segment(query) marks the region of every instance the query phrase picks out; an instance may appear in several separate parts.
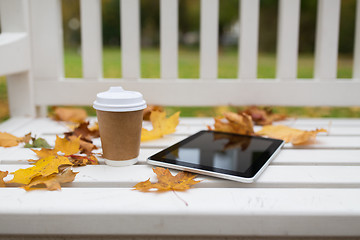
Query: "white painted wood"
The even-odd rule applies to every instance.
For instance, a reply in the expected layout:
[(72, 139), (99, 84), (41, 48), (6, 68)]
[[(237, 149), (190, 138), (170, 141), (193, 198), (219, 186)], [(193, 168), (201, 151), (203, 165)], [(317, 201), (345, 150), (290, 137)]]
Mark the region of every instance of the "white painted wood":
[(101, 15), (101, 0), (81, 0), (80, 5), (81, 9), (80, 13), (81, 17), (81, 40), (82, 62), (83, 78), (91, 79), (96, 80), (102, 78), (102, 38)]
[(61, 0), (35, 0), (29, 1), (30, 7), (31, 38), (32, 70), (35, 81), (41, 80), (42, 81), (56, 81), (62, 79), (64, 75), (63, 56), (63, 40), (61, 14)]
[(1, 123), (0, 126), (0, 131), (5, 131), (11, 133), (17, 129), (30, 122), (31, 121), (33, 121), (33, 118), (15, 117), (13, 117)]
[(121, 0), (120, 3), (121, 32), (121, 45), (122, 67), (122, 79), (136, 79), (140, 77), (140, 27), (139, 0)]
[(160, 0), (160, 44), (161, 62), (160, 66), (161, 70), (161, 79), (178, 79), (178, 34), (179, 30), (178, 25), (178, 0)]
[(300, 0), (280, 0), (279, 3), (278, 35), (277, 44), (277, 59), (276, 78), (286, 80), (290, 79), (295, 80), (297, 77), (297, 70), (298, 48), (299, 35), (300, 15)]
[(201, 0), (201, 5), (200, 28), (200, 79), (217, 79), (218, 73), (218, 30), (219, 8), (219, 0)]
[[(28, 10), (28, 6), (27, 1), (23, 0), (3, 0), (1, 1), (0, 2), (0, 13), (1, 29), (2, 33), (10, 32), (13, 33), (25, 32), (28, 30), (29, 26), (29, 22), (28, 17), (29, 17)], [(13, 14), (16, 12), (18, 14)]]
[(354, 53), (353, 70), (353, 78), (358, 79), (360, 79), (360, 1), (357, 1), (356, 8), (356, 13), (355, 32), (354, 49)]
[[(27, 193), (20, 189), (2, 189), (3, 203), (7, 208), (1, 208), (0, 219), (2, 223), (0, 227), (0, 232), (4, 234), (63, 234), (65, 230), (67, 234), (124, 235), (209, 235), (246, 236), (253, 235), (264, 236), (268, 235), (307, 236), (356, 236), (360, 234), (359, 203), (360, 198), (357, 188), (353, 189), (245, 189), (241, 188), (225, 189), (213, 189), (209, 188), (197, 189), (177, 194), (188, 203), (188, 207), (172, 192), (160, 194), (146, 194), (128, 189), (116, 188), (65, 188), (61, 191), (47, 192), (38, 191)], [(78, 222), (87, 223), (79, 227)], [(39, 197), (47, 200), (39, 202)], [(12, 223), (18, 222), (20, 228)]]
[[(38, 81), (35, 82), (35, 91), (43, 94), (36, 94), (35, 99), (35, 104), (64, 105), (71, 105), (75, 104), (74, 99), (70, 97), (76, 95), (76, 103), (79, 105), (92, 105), (96, 95), (98, 92), (107, 90), (111, 86), (120, 85), (126, 89), (135, 89), (141, 92), (149, 103), (156, 104), (164, 104), (172, 106), (205, 106), (228, 105), (270, 105), (297, 106), (301, 105), (308, 106), (356, 106), (360, 105), (360, 98), (357, 96), (360, 88), (360, 82), (343, 81), (343, 80), (327, 82), (303, 80), (278, 82), (261, 79), (256, 81), (246, 80), (222, 79), (212, 81), (184, 79), (163, 81), (156, 79), (147, 79), (136, 81), (119, 80), (114, 82), (115, 79), (107, 79), (101, 82), (94, 82), (84, 81), (80, 79), (70, 79), (64, 82)], [(83, 90), (83, 84), (86, 84), (87, 94), (77, 94)], [(346, 95), (338, 94), (346, 92)]]
[(340, 15), (340, 0), (319, 0), (318, 3), (317, 15), (316, 32), (315, 55), (315, 61), (314, 78), (324, 80), (335, 80), (337, 76), (337, 65), (338, 47)]
[(25, 71), (30, 69), (29, 40), (28, 36), (25, 32), (19, 33), (3, 32), (0, 36), (0, 75), (7, 75)]
[(239, 61), (238, 78), (243, 79), (256, 79), (257, 75), (258, 44), (259, 28), (259, 24), (260, 0), (241, 0), (240, 5), (240, 26), (239, 49)]

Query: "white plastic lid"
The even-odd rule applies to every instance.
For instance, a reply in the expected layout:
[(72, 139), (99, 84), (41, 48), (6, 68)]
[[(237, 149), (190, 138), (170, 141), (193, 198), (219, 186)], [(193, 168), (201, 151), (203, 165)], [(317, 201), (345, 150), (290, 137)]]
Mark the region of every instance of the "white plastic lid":
[(146, 103), (141, 93), (133, 91), (125, 91), (122, 87), (118, 86), (119, 87), (112, 87), (107, 91), (98, 93), (96, 99), (93, 104), (93, 108), (97, 110), (115, 112), (121, 112), (134, 111), (141, 110), (146, 108)]

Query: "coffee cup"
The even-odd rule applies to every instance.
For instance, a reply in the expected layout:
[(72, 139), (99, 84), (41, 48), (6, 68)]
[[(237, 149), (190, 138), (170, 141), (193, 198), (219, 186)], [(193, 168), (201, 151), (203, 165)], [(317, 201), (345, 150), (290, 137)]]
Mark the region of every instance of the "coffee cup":
[(107, 165), (116, 166), (126, 166), (134, 164), (138, 161), (138, 157), (140, 148), (141, 131), (142, 127), (143, 111), (146, 107), (146, 103), (141, 93), (133, 91), (126, 91), (121, 87), (112, 87), (107, 91), (98, 93), (96, 99), (93, 104), (93, 108), (96, 109), (99, 127), (100, 137), (103, 153), (103, 157)]

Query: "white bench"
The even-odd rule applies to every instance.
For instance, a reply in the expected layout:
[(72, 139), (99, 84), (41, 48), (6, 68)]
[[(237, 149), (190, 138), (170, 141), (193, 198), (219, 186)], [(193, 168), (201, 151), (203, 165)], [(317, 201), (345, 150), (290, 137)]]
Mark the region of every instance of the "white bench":
[[(177, 20), (178, 0), (161, 0), (161, 79), (140, 79), (139, 42), (139, 0), (121, 0), (122, 71), (123, 79), (102, 79), (100, 0), (81, 0), (81, 12), (83, 79), (65, 79), (63, 72), (63, 51), (59, 0), (0, 0), (1, 33), (0, 38), (0, 75), (7, 75), (7, 79), (11, 119), (0, 125), (0, 130), (19, 136), (29, 132), (45, 138), (53, 145), (56, 134), (65, 132), (64, 126), (45, 118), (34, 118), (46, 116), (47, 105), (91, 105), (96, 93), (114, 85), (122, 85), (125, 89), (141, 91), (149, 103), (166, 105), (205, 106), (230, 104), (237, 105), (259, 104), (272, 105), (306, 105), (359, 106), (360, 77), (360, 7), (358, 3), (353, 79), (336, 79), (340, 0), (319, 0), (318, 7), (314, 79), (296, 79), (297, 67), (300, 0), (279, 1), (279, 17), (276, 79), (257, 79), (257, 56), (259, 0), (240, 0), (240, 13), (239, 66), (238, 79), (217, 79), (217, 36), (218, 0), (201, 0), (200, 79), (178, 79), (177, 66)], [(184, 236), (360, 236), (360, 119), (308, 119), (286, 120), (283, 124), (304, 129), (327, 128), (331, 120), (330, 134), (320, 134), (316, 144), (299, 148), (288, 144), (255, 184), (245, 184), (200, 176), (204, 180), (193, 189), (177, 194), (187, 202), (188, 207), (172, 192), (160, 194), (144, 193), (130, 190), (135, 184), (148, 178), (156, 180), (150, 166), (145, 163), (146, 157), (211, 124), (213, 120), (209, 118), (182, 118), (177, 132), (159, 140), (142, 143), (139, 164), (130, 167), (116, 168), (103, 165), (81, 167), (74, 183), (64, 185), (61, 191), (36, 191), (28, 193), (21, 189), (12, 187), (0, 189), (0, 235), (55, 235)], [(27, 148), (0, 148), (0, 170), (12, 171), (29, 165), (25, 160), (35, 157)]]

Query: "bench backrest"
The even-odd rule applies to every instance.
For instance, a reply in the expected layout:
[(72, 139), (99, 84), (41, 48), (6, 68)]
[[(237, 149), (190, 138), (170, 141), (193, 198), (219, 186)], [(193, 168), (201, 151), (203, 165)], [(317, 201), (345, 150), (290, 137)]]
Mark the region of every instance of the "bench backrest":
[(64, 56), (61, 20), (61, 0), (0, 0), (1, 33), (0, 38), (0, 75), (7, 75), (11, 116), (45, 114), (46, 105), (91, 105), (97, 92), (105, 90), (114, 85), (122, 85), (125, 89), (141, 91), (150, 104), (194, 106), (263, 104), (264, 105), (304, 105), (311, 106), (320, 105), (349, 106), (360, 105), (360, 80), (360, 7), (357, 3), (353, 79), (337, 79), (337, 64), (340, 14), (340, 0), (318, 0), (315, 53), (314, 79), (297, 79), (297, 70), (300, 12), (300, 0), (279, 0), (276, 79), (257, 79), (257, 73), (259, 18), (259, 0), (239, 0), (240, 31), (238, 60), (238, 79), (218, 79), (218, 34), (219, 0), (201, 0), (200, 39), (200, 79), (178, 79), (178, 8), (179, 0), (160, 0), (160, 35), (161, 75), (160, 79), (140, 79), (140, 15), (139, 0), (120, 0), (121, 8), (121, 35), (122, 79), (103, 79), (102, 74), (101, 0), (80, 0), (83, 79), (65, 79), (63, 63)]

